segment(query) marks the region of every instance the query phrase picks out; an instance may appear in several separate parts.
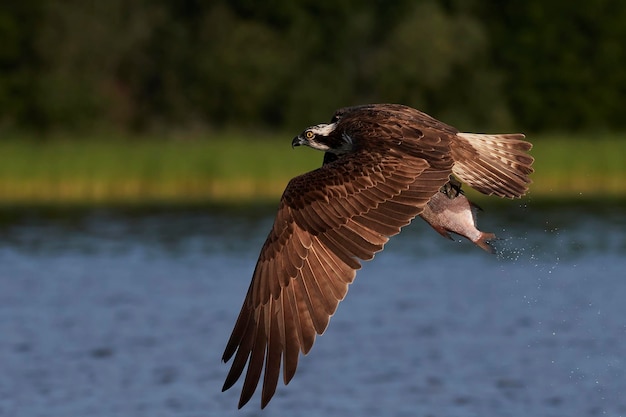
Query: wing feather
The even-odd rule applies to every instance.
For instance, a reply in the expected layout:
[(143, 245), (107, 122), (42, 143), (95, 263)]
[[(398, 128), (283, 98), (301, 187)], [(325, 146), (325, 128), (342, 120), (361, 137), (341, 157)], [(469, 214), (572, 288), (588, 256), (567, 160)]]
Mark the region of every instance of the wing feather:
[[(264, 325), (256, 325), (251, 333), (255, 335), (252, 346), (246, 373), (240, 398), (239, 404), (243, 405), (249, 401), (257, 387), (263, 369), (266, 347), (267, 347), (266, 326)], [(268, 307), (271, 310), (271, 300)]]
[(319, 244), (314, 252), (312, 250), (310, 260), (313, 265), (322, 271), (318, 275), (318, 283), (323, 290), (324, 294), (327, 299), (329, 308), (327, 312), (330, 316), (334, 313), (338, 304), (333, 301), (343, 299), (347, 291), (349, 282), (335, 278), (341, 275), (346, 276), (350, 276), (351, 269), (341, 268), (338, 263), (331, 254), (327, 252), (326, 248)]
[[(243, 321), (238, 320), (232, 334), (223, 357), (224, 362), (228, 360), (235, 354), (235, 357), (222, 389), (224, 391), (230, 388), (238, 380), (242, 373), (248, 360), (251, 351), (254, 334), (254, 326), (257, 324), (251, 320), (251, 311), (246, 308), (242, 308), (242, 314), (240, 314), (240, 319), (245, 316)], [(238, 336), (234, 339), (232, 336)]]
[(294, 285), (296, 288), (300, 297), (306, 305), (306, 309), (311, 318), (316, 333), (321, 333), (326, 326), (325, 320), (327, 316), (324, 310), (325, 310), (321, 295), (316, 287), (314, 277), (312, 277), (309, 268), (303, 269), (302, 274), (294, 280)]
[(316, 337), (315, 324), (312, 316), (314, 314), (309, 308), (309, 303), (308, 296), (304, 291), (301, 279), (294, 279), (292, 283), (287, 288), (291, 288), (292, 300), (298, 312), (298, 317), (300, 320), (301, 339), (300, 350), (305, 354), (309, 352), (312, 347)]
[(312, 252), (307, 261), (310, 270), (310, 274), (307, 278), (311, 281), (311, 285), (315, 285), (316, 289), (320, 296), (323, 304), (323, 310), (328, 319), (334, 312), (337, 306), (336, 299), (330, 281), (332, 281), (332, 277), (329, 273), (328, 270), (321, 261), (317, 253)]
[[(389, 237), (396, 234), (418, 214), (433, 194), (446, 182), (452, 167), (452, 159), (448, 161), (448, 170), (433, 169), (425, 159), (407, 156), (400, 160), (379, 155), (377, 160), (348, 161), (343, 165), (334, 164), (333, 169), (323, 167), (295, 179), (289, 184), (283, 196), (275, 224), (263, 248), (239, 319), (228, 342), (223, 359), (235, 358), (224, 387), (228, 390), (241, 375), (247, 363), (248, 369), (244, 380), (239, 406), (243, 406), (252, 397), (263, 372), (262, 407), (270, 400), (275, 391), (282, 361), (284, 382), (288, 383), (296, 372), (299, 351), (305, 354), (311, 349), (316, 336), (324, 331), (340, 300), (344, 298), (362, 260), (370, 259), (383, 248)], [(421, 177), (425, 177), (425, 184), (421, 184)]]
[(267, 337), (267, 349), (266, 353), (264, 373), (262, 389), (262, 407), (264, 408), (272, 397), (275, 392), (280, 374), (281, 364), (281, 358), (283, 350), (281, 333), (279, 327), (279, 305), (278, 301), (270, 300), (271, 308), (265, 309), (265, 322), (268, 328), (266, 329)]
[(289, 291), (287, 290), (280, 294), (282, 320), (278, 319), (278, 323), (281, 331), (281, 336), (283, 351), (283, 380), (284, 384), (288, 384), (295, 374), (298, 362), (300, 344), (298, 335), (300, 331), (297, 329), (298, 321), (296, 315), (289, 300)]

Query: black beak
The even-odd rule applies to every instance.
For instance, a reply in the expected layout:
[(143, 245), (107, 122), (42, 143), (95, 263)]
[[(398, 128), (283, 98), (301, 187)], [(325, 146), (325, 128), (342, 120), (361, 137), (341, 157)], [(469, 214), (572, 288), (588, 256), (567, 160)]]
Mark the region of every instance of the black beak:
[(294, 147), (299, 146), (303, 145), (304, 142), (301, 136), (296, 136), (292, 141), (292, 148), (296, 148)]

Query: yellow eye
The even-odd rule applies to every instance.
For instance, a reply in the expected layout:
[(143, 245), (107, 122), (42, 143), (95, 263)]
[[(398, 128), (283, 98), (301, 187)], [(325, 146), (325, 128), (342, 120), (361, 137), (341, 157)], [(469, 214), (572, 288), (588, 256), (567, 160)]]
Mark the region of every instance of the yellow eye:
[(308, 139), (312, 139), (314, 137), (314, 133), (311, 131), (307, 131), (305, 134), (306, 138)]

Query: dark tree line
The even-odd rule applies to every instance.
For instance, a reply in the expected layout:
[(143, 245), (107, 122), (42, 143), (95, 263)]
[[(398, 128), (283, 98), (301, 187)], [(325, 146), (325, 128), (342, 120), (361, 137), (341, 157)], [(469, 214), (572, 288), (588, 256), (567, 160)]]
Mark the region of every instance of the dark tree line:
[(0, 129), (57, 130), (95, 128), (142, 130), (157, 128), (283, 127), (296, 128), (329, 118), (335, 107), (368, 102), (398, 102), (411, 105), (466, 129), (520, 128), (526, 131), (548, 129), (623, 129), (626, 125), (621, 109), (626, 95), (625, 47), (626, 31), (626, 2), (615, 0), (539, 0), (488, 2), (469, 0), (375, 0), (368, 2), (353, 0), (211, 0), (118, 0), (100, 1), (68, 0), (9, 0), (0, 7)]

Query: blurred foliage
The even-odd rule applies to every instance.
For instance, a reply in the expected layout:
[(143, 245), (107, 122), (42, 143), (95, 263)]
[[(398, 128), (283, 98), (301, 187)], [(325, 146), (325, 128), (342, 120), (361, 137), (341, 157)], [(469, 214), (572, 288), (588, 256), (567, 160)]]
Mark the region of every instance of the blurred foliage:
[(515, 113), (516, 121), (531, 129), (555, 128), (580, 129), (588, 128), (623, 129), (626, 125), (622, 107), (626, 91), (626, 72), (621, 70), (626, 60), (626, 3), (620, 0), (568, 1), (545, 1), (532, 0), (520, 2), (507, 1), (484, 4), (483, 21), (491, 34), (492, 46), (490, 50), (492, 65), (507, 73), (505, 84), (509, 106)]
[(353, 0), (228, 0), (133, 0), (86, 1), (78, 0), (9, 0), (0, 7), (0, 129), (30, 129), (39, 131), (85, 129), (110, 129), (124, 131), (142, 131), (158, 129), (205, 129), (231, 127), (298, 128), (329, 119), (335, 108), (368, 102), (398, 102), (414, 106), (463, 129), (569, 130), (598, 128), (623, 129), (626, 125), (621, 106), (626, 89), (625, 55), (626, 3), (617, 0), (569, 1), (480, 2), (473, 0), (376, 0), (368, 2)]
[[(183, 142), (152, 133), (145, 135), (52, 135), (45, 141), (38, 140), (37, 135), (21, 135), (0, 140), (0, 206), (29, 207), (38, 205), (67, 206), (178, 204), (185, 205), (214, 202), (248, 202), (266, 200), (276, 204), (288, 181), (295, 176), (318, 167), (322, 164), (322, 153), (311, 149), (291, 148), (290, 141), (280, 134), (248, 135), (220, 132), (208, 138), (206, 132), (198, 132), (198, 136)], [(603, 204), (610, 200), (623, 200), (626, 195), (626, 163), (626, 136), (622, 134), (607, 134), (594, 136), (545, 134), (533, 136), (534, 146), (531, 154), (536, 158), (530, 193), (525, 199), (539, 201), (565, 199), (581, 201), (585, 199), (596, 204)], [(466, 187), (467, 195), (478, 203), (497, 204), (505, 200), (491, 198)]]

